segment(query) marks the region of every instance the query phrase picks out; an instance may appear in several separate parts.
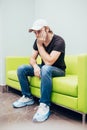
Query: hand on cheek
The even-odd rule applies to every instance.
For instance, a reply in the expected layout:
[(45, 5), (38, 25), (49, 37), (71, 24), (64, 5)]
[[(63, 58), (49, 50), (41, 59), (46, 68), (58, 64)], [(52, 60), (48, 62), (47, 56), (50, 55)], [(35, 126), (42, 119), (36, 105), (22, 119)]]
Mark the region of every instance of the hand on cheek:
[(37, 40), (38, 45), (39, 44), (43, 44), (45, 41), (45, 33), (43, 32), (41, 32), (38, 37)]

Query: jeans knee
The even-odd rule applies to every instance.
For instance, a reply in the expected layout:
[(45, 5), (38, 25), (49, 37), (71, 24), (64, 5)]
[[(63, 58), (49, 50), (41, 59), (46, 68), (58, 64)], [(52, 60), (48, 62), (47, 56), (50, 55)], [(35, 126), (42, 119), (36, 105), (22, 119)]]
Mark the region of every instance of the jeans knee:
[(51, 70), (49, 65), (43, 65), (41, 69), (41, 73), (42, 75), (46, 75), (46, 77), (49, 73), (50, 75)]
[(17, 72), (18, 75), (22, 74), (24, 71), (25, 66), (23, 65), (22, 65), (18, 67)]

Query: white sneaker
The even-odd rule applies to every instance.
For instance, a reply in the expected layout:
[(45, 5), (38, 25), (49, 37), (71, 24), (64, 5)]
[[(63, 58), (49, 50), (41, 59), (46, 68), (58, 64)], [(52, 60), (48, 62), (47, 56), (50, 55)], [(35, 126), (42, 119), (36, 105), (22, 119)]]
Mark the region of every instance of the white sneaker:
[(17, 108), (24, 107), (25, 106), (34, 104), (34, 100), (30, 98), (26, 97), (25, 96), (24, 94), (20, 99), (16, 101), (12, 104), (13, 106), (13, 107)]
[(40, 122), (44, 121), (48, 118), (50, 114), (50, 110), (49, 106), (43, 103), (40, 103), (40, 104), (36, 113), (33, 118), (33, 121)]

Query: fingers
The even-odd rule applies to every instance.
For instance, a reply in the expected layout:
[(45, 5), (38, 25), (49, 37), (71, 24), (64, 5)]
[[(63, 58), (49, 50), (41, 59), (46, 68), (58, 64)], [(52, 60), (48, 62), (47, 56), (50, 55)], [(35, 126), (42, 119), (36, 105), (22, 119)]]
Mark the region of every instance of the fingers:
[(41, 32), (38, 38), (38, 42), (40, 42), (43, 41), (41, 42), (45, 41), (45, 34), (42, 32)]
[(35, 76), (39, 77), (40, 79), (40, 72), (35, 72)]

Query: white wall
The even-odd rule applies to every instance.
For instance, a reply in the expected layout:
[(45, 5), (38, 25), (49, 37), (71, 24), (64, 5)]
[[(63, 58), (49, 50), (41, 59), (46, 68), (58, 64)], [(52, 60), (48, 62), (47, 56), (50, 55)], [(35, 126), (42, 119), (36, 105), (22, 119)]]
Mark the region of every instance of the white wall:
[(31, 53), (33, 43), (34, 39), (34, 35), (28, 33), (28, 29), (29, 27), (35, 19), (39, 18), (43, 18), (47, 19), (48, 22), (51, 27), (56, 34), (60, 35), (65, 39), (66, 45), (66, 54), (73, 54), (86, 53), (87, 51), (87, 46), (86, 48), (87, 40), (86, 36), (87, 34), (87, 0), (0, 0), (0, 84), (5, 84), (5, 57), (8, 56), (15, 56), (30, 55)]
[[(6, 54), (9, 55), (25, 55), (30, 53), (30, 50), (27, 49), (27, 47), (31, 46), (30, 39), (31, 41), (32, 37), (30, 37), (28, 32), (29, 24), (30, 26), (32, 22), (34, 17), (34, 5), (33, 7), (34, 3), (34, 0), (2, 0), (4, 1), (2, 7), (3, 5), (2, 9), (3, 19), (2, 17), (3, 26), (2, 24), (3, 28), (3, 32), (2, 30), (3, 37), (3, 41), (4, 45), (3, 44), (3, 49), (5, 56)], [(23, 52), (24, 50), (24, 54)]]
[[(0, 71), (1, 73), (2, 71), (2, 20), (1, 7), (1, 0), (0, 3)], [(0, 72), (0, 79), (1, 80), (2, 80), (2, 76)]]
[(87, 52), (87, 46), (86, 48), (87, 40), (86, 36), (87, 34), (87, 0), (43, 0), (45, 1), (40, 0), (36, 0), (35, 8), (36, 12), (35, 11), (36, 20), (38, 17), (45, 18), (46, 18), (48, 22), (49, 22), (52, 27), (54, 31), (54, 33), (56, 33), (64, 38), (66, 42), (66, 53), (69, 54), (77, 54)]
[(0, 84), (4, 84), (5, 82), (5, 57), (8, 56), (15, 56), (30, 55), (31, 51), (31, 49), (33, 42), (33, 37), (32, 35), (28, 33), (28, 29), (30, 25), (31, 25), (34, 18), (34, 0), (0, 0), (0, 15), (1, 13), (0, 22), (1, 20), (0, 25), (0, 38), (1, 36), (0, 41), (0, 54), (1, 52), (0, 59)]

